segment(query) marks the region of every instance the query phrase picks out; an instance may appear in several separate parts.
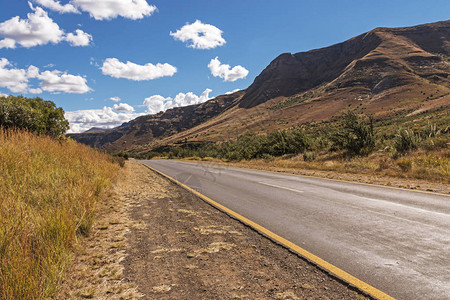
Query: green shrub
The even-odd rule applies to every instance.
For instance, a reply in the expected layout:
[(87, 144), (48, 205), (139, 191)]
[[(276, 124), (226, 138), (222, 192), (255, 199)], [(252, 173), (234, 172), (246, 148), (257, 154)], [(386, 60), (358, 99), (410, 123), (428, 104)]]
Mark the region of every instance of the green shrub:
[(39, 134), (44, 134), (52, 136), (62, 136), (69, 128), (69, 123), (65, 118), (63, 108), (57, 108), (52, 101), (45, 101), (40, 98), (36, 98), (32, 99), (21, 96), (16, 97), (12, 96), (0, 97), (0, 126), (6, 129), (13, 128), (24, 129)]
[(437, 136), (439, 137), (429, 138), (427, 139), (422, 143), (421, 148), (422, 146), (425, 150), (430, 151), (442, 149), (449, 147), (450, 143), (450, 139), (449, 136)]
[(437, 136), (440, 135), (441, 131), (439, 129), (438, 131), (437, 125), (432, 123), (428, 123), (427, 127), (426, 127), (423, 132), (425, 138), (432, 138)]
[(339, 131), (334, 133), (331, 137), (336, 148), (346, 150), (349, 155), (367, 155), (373, 151), (375, 147), (375, 136), (373, 124), (373, 116), (364, 117), (360, 117), (353, 111), (350, 110), (343, 114), (343, 119)]
[(411, 150), (414, 150), (418, 148), (420, 141), (421, 140), (419, 135), (414, 133), (414, 131), (410, 129), (401, 129), (396, 135), (394, 139), (394, 145), (395, 149), (398, 153), (403, 154)]

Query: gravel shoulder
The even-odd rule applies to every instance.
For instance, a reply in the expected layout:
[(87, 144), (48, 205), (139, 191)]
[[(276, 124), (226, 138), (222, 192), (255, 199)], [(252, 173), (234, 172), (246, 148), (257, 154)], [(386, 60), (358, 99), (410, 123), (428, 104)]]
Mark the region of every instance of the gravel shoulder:
[(75, 259), (72, 275), (63, 285), (61, 296), (69, 298), (122, 299), (332, 299), (365, 299), (366, 297), (282, 247), (209, 205), (200, 199), (136, 162), (130, 161), (126, 165), (111, 196), (111, 203), (103, 209), (92, 236), (82, 243), (86, 250)]

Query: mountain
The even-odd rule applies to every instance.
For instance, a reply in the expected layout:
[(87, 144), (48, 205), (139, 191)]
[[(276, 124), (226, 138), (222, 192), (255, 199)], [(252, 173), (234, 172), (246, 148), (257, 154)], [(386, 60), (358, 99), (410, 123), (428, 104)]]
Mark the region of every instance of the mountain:
[(248, 89), (240, 104), (241, 107), (250, 108), (276, 97), (283, 96), (290, 96), (303, 92), (321, 85), (329, 92), (338, 89), (355, 87), (366, 93), (377, 94), (394, 87), (425, 80), (439, 84), (448, 82), (449, 67), (447, 61), (450, 51), (449, 39), (450, 35), (450, 21), (405, 28), (390, 29), (386, 28), (378, 28), (342, 43), (325, 48), (294, 54), (286, 53), (279, 56), (259, 75)]
[(388, 118), (400, 112), (417, 113), (424, 111), (448, 109), (450, 105), (450, 20), (435, 23), (403, 28), (378, 28), (341, 43), (324, 48), (295, 54), (286, 53), (279, 56), (269, 64), (247, 89), (230, 95), (223, 95), (199, 105), (171, 109), (163, 113), (138, 118), (115, 129), (98, 132), (69, 135), (82, 143), (112, 151), (168, 144), (187, 139), (191, 141), (221, 141), (232, 138), (246, 131), (263, 132), (272, 129), (289, 127), (306, 122), (314, 122), (328, 120), (350, 107), (358, 112), (371, 113), (380, 118)]

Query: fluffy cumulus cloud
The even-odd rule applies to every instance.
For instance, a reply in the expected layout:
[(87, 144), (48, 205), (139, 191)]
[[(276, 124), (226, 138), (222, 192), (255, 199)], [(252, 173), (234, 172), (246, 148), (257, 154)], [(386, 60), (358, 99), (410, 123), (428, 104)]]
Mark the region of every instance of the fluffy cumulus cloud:
[(214, 60), (213, 58), (208, 65), (209, 70), (210, 69), (211, 73), (214, 77), (218, 77), (223, 78), (225, 82), (226, 81), (232, 82), (241, 79), (245, 78), (248, 75), (249, 71), (243, 67), (239, 65), (232, 68), (227, 64), (222, 64), (219, 60), (217, 56)]
[(1, 92), (0, 93), (0, 98), (4, 97), (8, 97), (8, 95)]
[(10, 62), (4, 58), (0, 58), (0, 87), (6, 88), (10, 90), (11, 92), (16, 93), (25, 93), (28, 89), (28, 82), (29, 78), (27, 70), (21, 69), (13, 68)]
[(30, 3), (30, 6), (33, 12), (28, 14), (26, 19), (21, 19), (17, 16), (10, 19), (0, 24), (0, 36), (4, 37), (4, 39), (0, 41), (0, 48), (15, 48), (17, 43), (18, 44), (24, 47), (30, 47), (52, 43), (59, 43), (64, 37), (64, 31), (59, 28), (58, 24), (55, 23), (42, 8), (38, 7), (34, 8)]
[[(22, 93), (39, 94), (43, 91), (54, 92), (77, 93), (79, 94), (88, 92), (91, 90), (87, 85), (87, 80), (81, 76), (73, 75), (61, 72), (57, 70), (40, 72), (39, 68), (32, 65), (25, 69), (14, 68), (8, 60), (4, 58), (0, 58), (0, 87), (6, 88), (15, 93)], [(34, 78), (40, 80), (40, 88), (32, 88), (29, 84), (29, 80)]]
[(126, 103), (121, 103), (117, 104), (114, 104), (113, 109), (114, 111), (127, 112), (133, 112), (134, 110), (134, 108), (130, 105)]
[(223, 32), (218, 28), (214, 26), (209, 24), (205, 24), (198, 20), (197, 19), (194, 23), (185, 25), (174, 33), (170, 31), (170, 35), (174, 37), (177, 40), (184, 42), (188, 42), (188, 47), (199, 49), (212, 49), (225, 44), (226, 42), (222, 35)]
[(92, 36), (79, 29), (78, 29), (74, 32), (76, 33), (70, 33), (66, 35), (65, 40), (71, 44), (73, 46), (88, 46), (92, 40)]
[(33, 0), (38, 4), (46, 8), (62, 13), (79, 13), (82, 11), (89, 13), (91, 17), (97, 20), (109, 20), (119, 16), (134, 20), (145, 18), (144, 17), (152, 15), (156, 10), (156, 6), (150, 5), (144, 0), (72, 0), (68, 3), (63, 5), (57, 0)]
[(41, 86), (44, 91), (51, 92), (59, 92), (81, 94), (86, 93), (92, 90), (87, 84), (87, 80), (81, 76), (73, 75), (63, 72), (56, 70), (53, 71), (45, 71), (40, 74), (37, 78), (41, 80)]
[(116, 102), (120, 102), (121, 100), (121, 98), (119, 97), (110, 97), (109, 100)]
[(15, 48), (19, 45), (27, 48), (52, 43), (56, 44), (64, 40), (66, 40), (74, 46), (87, 46), (92, 38), (89, 34), (87, 34), (80, 30), (77, 30), (75, 34), (71, 33), (67, 35), (48, 15), (46, 11), (39, 7), (34, 7), (30, 2), (29, 4), (33, 12), (32, 12), (27, 15), (27, 19), (21, 19), (17, 16), (10, 19), (0, 24), (0, 36), (4, 38), (0, 42), (0, 49), (5, 48)]
[(175, 98), (165, 97), (158, 95), (151, 96), (145, 99), (144, 104), (147, 108), (147, 111), (142, 113), (135, 112), (134, 108), (130, 105), (125, 103), (114, 104), (113, 107), (104, 107), (103, 109), (89, 110), (67, 111), (65, 114), (66, 119), (69, 121), (70, 127), (69, 133), (77, 133), (86, 131), (94, 127), (106, 129), (114, 128), (132, 120), (140, 116), (148, 114), (154, 114), (174, 107), (178, 107), (202, 103), (210, 99), (209, 95), (211, 91), (210, 89), (206, 89), (200, 96), (198, 96), (191, 92), (185, 93), (179, 93)]
[(57, 11), (60, 13), (79, 13), (78, 9), (73, 5), (74, 4), (68, 3), (63, 5), (59, 2), (61, 1), (53, 0), (35, 0), (36, 3), (40, 5), (49, 9)]
[(90, 14), (90, 16), (97, 20), (107, 20), (115, 18), (119, 16), (130, 19), (134, 20), (141, 19), (152, 14), (156, 9), (156, 7), (147, 3), (146, 0), (72, 0), (71, 4), (77, 8)]
[(156, 79), (162, 77), (169, 76), (173, 76), (177, 72), (177, 68), (169, 64), (165, 63), (163, 64), (159, 63), (155, 65), (148, 63), (144, 65), (139, 65), (128, 61), (124, 63), (115, 58), (107, 58), (104, 62), (101, 68), (103, 74), (108, 75), (115, 78), (124, 78), (137, 81), (150, 80)]
[(70, 126), (69, 133), (76, 133), (83, 132), (92, 128), (95, 127), (106, 129), (114, 128), (122, 124), (138, 117), (146, 113), (138, 113), (127, 111), (114, 111), (114, 108), (110, 107), (104, 107), (103, 109), (91, 110), (87, 110), (69, 111), (65, 112), (65, 117), (69, 122)]
[(205, 102), (210, 99), (209, 95), (212, 90), (207, 88), (200, 96), (198, 96), (191, 92), (185, 93), (181, 93), (177, 94), (175, 98), (168, 97), (166, 98), (160, 95), (154, 95), (145, 99), (143, 103), (147, 108), (148, 114), (155, 114), (168, 109), (176, 107), (181, 107), (190, 105), (199, 104)]

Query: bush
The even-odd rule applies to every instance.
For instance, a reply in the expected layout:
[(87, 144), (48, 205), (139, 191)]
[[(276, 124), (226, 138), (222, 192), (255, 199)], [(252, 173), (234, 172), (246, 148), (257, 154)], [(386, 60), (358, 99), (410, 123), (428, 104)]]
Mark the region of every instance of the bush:
[(121, 166), (124, 165), (124, 161), (129, 159), (129, 153), (128, 153), (124, 151), (121, 151), (117, 152), (111, 153), (113, 154), (111, 155), (119, 159), (118, 161), (120, 161)]
[(303, 153), (303, 157), (304, 161), (314, 161), (316, 158), (316, 152), (308, 151)]
[(6, 129), (11, 128), (25, 129), (37, 134), (44, 134), (52, 136), (62, 136), (69, 128), (69, 123), (65, 118), (63, 108), (57, 108), (52, 101), (45, 101), (40, 98), (31, 99), (20, 96), (19, 97), (9, 96), (7, 97), (0, 97), (0, 126)]
[(432, 138), (437, 136), (440, 135), (441, 131), (437, 128), (436, 124), (428, 123), (428, 126), (424, 129), (423, 133), (426, 139), (427, 138)]
[(398, 153), (403, 154), (411, 150), (413, 150), (417, 149), (421, 139), (419, 135), (414, 133), (414, 131), (409, 129), (405, 129), (403, 130), (401, 129), (396, 135), (394, 141), (394, 145), (395, 149)]
[(402, 159), (398, 161), (397, 164), (403, 172), (407, 172), (411, 170), (412, 168), (412, 160)]
[(341, 124), (340, 131), (335, 133), (332, 137), (335, 148), (346, 150), (349, 155), (367, 155), (373, 151), (375, 147), (375, 137), (373, 125), (373, 116), (364, 117), (360, 117), (353, 111), (350, 110), (343, 114), (343, 120)]

